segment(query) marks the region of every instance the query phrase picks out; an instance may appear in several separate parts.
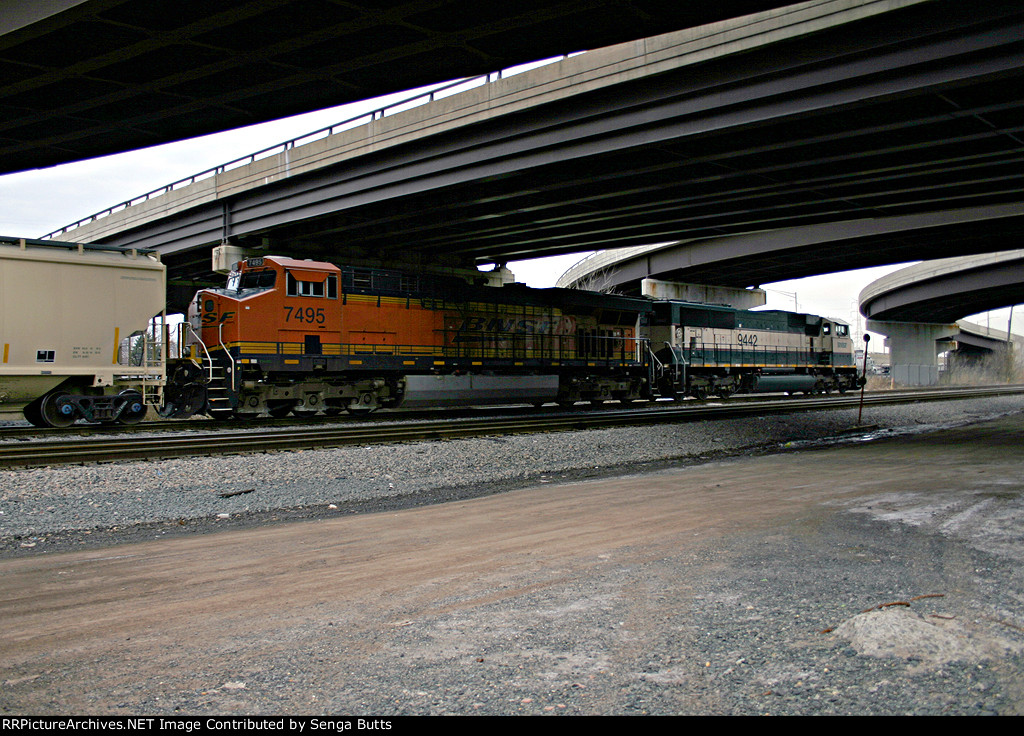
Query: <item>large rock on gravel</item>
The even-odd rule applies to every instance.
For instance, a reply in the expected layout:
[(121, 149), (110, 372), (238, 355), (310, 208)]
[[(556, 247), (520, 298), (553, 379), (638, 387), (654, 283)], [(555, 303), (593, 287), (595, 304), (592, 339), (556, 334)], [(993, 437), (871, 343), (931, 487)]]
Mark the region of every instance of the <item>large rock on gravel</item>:
[(859, 654), (877, 657), (894, 657), (920, 660), (925, 663), (938, 664), (953, 661), (965, 661), (972, 662), (1006, 655), (1021, 650), (1020, 645), (952, 617), (932, 615), (925, 618), (904, 607), (892, 607), (859, 614), (845, 621), (833, 631), (837, 637), (846, 639)]

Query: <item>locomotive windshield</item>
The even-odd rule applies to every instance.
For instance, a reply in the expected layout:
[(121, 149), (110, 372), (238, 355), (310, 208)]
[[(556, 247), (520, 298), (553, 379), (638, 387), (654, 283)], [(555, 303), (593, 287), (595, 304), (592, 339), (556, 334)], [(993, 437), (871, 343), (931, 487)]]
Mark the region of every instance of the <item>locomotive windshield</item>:
[(250, 271), (242, 274), (238, 288), (241, 290), (253, 288), (269, 288), (274, 286), (275, 282), (276, 272), (272, 270), (265, 270), (263, 271)]
[(245, 290), (254, 289), (264, 289), (273, 287), (275, 283), (276, 272), (270, 269), (259, 271), (248, 271), (243, 273), (233, 272), (229, 275), (226, 290), (240, 292)]

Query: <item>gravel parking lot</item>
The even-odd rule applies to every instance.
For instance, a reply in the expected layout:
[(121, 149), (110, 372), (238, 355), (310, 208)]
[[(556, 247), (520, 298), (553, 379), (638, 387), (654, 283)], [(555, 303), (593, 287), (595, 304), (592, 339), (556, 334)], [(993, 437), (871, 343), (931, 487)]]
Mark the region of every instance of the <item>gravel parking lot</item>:
[[(845, 433), (856, 417), (845, 411), (709, 423), (309, 452), (4, 472), (2, 502), (6, 560), (0, 561), (0, 708), (4, 713), (223, 714), (1020, 714), (1024, 709), (1024, 599), (1022, 581), (1024, 399), (1005, 397), (875, 409), (865, 419), (881, 426), (873, 435)], [(221, 499), (219, 492), (250, 489), (251, 493)]]

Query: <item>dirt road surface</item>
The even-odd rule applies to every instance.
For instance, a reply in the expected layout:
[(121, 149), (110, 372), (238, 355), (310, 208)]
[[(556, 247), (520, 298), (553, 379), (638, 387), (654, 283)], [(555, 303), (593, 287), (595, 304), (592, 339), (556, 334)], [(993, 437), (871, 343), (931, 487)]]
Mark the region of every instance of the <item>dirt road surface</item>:
[(1020, 570), (1024, 476), (1024, 421), (1019, 415), (994, 423), (845, 447), (737, 459), (634, 477), (544, 486), (451, 504), (0, 561), (0, 710), (5, 714), (48, 714), (757, 713), (1018, 713), (1024, 710), (1021, 670), (1024, 615)]

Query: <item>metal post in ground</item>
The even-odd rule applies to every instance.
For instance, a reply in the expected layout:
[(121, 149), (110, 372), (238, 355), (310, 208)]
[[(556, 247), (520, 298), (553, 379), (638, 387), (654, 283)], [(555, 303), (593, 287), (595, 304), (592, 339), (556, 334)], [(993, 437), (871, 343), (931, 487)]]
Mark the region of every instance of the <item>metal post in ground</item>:
[(870, 339), (870, 335), (866, 333), (863, 335), (864, 345), (864, 354), (862, 371), (863, 373), (857, 425), (860, 426), (861, 422), (865, 389), (867, 379), (866, 364), (867, 366), (868, 351)]

